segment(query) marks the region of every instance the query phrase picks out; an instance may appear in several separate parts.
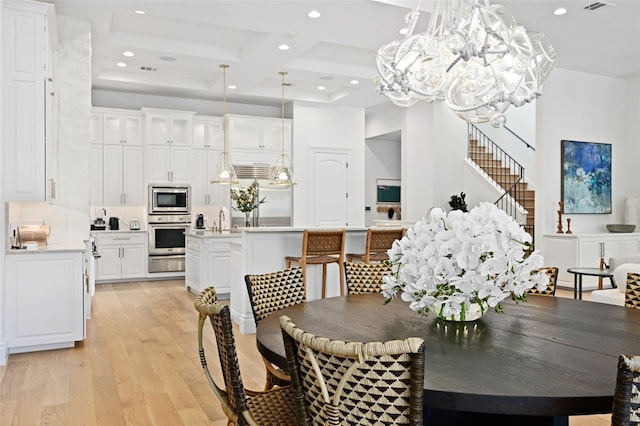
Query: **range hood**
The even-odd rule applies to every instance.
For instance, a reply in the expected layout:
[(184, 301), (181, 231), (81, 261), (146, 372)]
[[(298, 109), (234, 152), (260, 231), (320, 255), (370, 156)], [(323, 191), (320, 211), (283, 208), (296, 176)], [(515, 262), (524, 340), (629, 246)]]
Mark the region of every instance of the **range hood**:
[(270, 179), (273, 167), (267, 164), (253, 164), (251, 165), (234, 165), (234, 166), (238, 179), (256, 179), (261, 180), (266, 179), (266, 180)]

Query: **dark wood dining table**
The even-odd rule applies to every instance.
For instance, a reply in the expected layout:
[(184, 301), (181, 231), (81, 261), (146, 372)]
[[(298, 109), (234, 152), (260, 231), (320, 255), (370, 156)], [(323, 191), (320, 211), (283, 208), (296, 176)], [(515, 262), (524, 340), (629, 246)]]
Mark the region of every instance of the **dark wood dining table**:
[(264, 319), (258, 324), (256, 336), (259, 352), (276, 365), (288, 370), (279, 321), (280, 315), (288, 315), (300, 328), (317, 335), (347, 341), (383, 341), (415, 336), (424, 338), (426, 353), (424, 395), (425, 424), (450, 426), (474, 424), (482, 420), (494, 425), (568, 425), (568, 416), (611, 413), (619, 354), (640, 354), (640, 310), (568, 298), (530, 295), (527, 302), (504, 301), (504, 313), (489, 311), (478, 321), (466, 323), (443, 322), (433, 315), (422, 317), (410, 309), (407, 303), (397, 299), (384, 306), (382, 294), (363, 294), (315, 300), (284, 309)]

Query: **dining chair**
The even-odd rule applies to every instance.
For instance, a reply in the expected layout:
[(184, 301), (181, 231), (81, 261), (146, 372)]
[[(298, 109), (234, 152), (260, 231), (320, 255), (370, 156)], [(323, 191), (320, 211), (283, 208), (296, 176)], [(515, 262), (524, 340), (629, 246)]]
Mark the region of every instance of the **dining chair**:
[(347, 261), (351, 262), (355, 260), (359, 260), (366, 263), (383, 261), (388, 259), (387, 251), (392, 247), (394, 241), (401, 239), (404, 235), (404, 228), (392, 229), (383, 228), (381, 229), (375, 229), (369, 228), (367, 231), (364, 253), (349, 253), (346, 255)]
[(618, 360), (616, 382), (612, 409), (611, 426), (627, 426), (640, 424), (640, 356), (632, 356), (621, 354)]
[[(255, 323), (257, 328), (260, 321), (277, 311), (306, 301), (306, 297), (303, 278), (302, 269), (298, 267), (264, 274), (245, 275), (245, 281)], [(270, 362), (266, 358), (262, 357), (266, 370), (266, 381), (265, 390), (271, 389), (274, 385), (281, 386), (290, 385), (290, 375)]]
[(558, 267), (543, 267), (538, 269), (538, 273), (545, 273), (549, 278), (548, 282), (545, 289), (540, 290), (535, 286), (527, 290), (527, 293), (530, 294), (550, 296), (555, 296), (556, 287), (558, 272)]
[(640, 309), (640, 273), (627, 272), (627, 277), (625, 293), (625, 299), (624, 306), (628, 308)]
[[(242, 381), (230, 314), (229, 307), (217, 301), (217, 295), (213, 287), (208, 287), (199, 294), (194, 303), (195, 309), (199, 312), (198, 327), (198, 346), (201, 364), (207, 379), (214, 393), (220, 402), (223, 410), (228, 419), (228, 425), (296, 425), (295, 419), (294, 392), (292, 387), (277, 387), (267, 391), (253, 391), (245, 388)], [(224, 387), (220, 387), (215, 381), (208, 367), (203, 342), (203, 328), (208, 317), (213, 327), (222, 376), (224, 381)]]
[(364, 263), (360, 262), (348, 262), (344, 264), (347, 289), (347, 294), (377, 293), (381, 293), (381, 288), (384, 283), (383, 278), (384, 275), (390, 275), (392, 271), (391, 265), (385, 262)]
[(327, 265), (333, 263), (337, 264), (339, 270), (340, 288), (340, 296), (344, 295), (344, 257), (346, 229), (334, 230), (311, 230), (305, 229), (303, 235), (303, 240), (301, 256), (285, 256), (286, 266), (287, 269), (291, 268), (294, 263), (299, 264), (302, 269), (306, 295), (307, 291), (307, 265), (322, 265), (322, 298), (326, 298), (326, 279)]
[(295, 398), (297, 420), (300, 425), (397, 425), (402, 424), (423, 425), (423, 388), (425, 356), (423, 339), (415, 337), (383, 342), (344, 342), (316, 336), (301, 329), (287, 316), (280, 316), (280, 321)]

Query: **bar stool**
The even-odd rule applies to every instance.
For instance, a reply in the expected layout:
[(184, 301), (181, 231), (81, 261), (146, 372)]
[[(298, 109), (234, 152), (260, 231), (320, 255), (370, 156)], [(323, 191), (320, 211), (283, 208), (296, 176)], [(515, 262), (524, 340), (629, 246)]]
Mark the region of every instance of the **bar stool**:
[(369, 228), (367, 232), (365, 247), (365, 253), (347, 253), (347, 261), (359, 260), (365, 263), (369, 263), (373, 261), (378, 262), (383, 261), (388, 259), (387, 251), (391, 248), (394, 241), (401, 239), (404, 235), (404, 228), (392, 229), (375, 229)]
[(344, 250), (346, 234), (345, 229), (339, 230), (305, 230), (303, 235), (302, 256), (285, 256), (286, 266), (289, 269), (293, 263), (299, 264), (302, 269), (305, 288), (307, 295), (306, 270), (306, 265), (322, 264), (322, 298), (326, 297), (326, 270), (327, 264), (334, 263), (338, 264), (340, 279), (340, 295), (344, 295)]

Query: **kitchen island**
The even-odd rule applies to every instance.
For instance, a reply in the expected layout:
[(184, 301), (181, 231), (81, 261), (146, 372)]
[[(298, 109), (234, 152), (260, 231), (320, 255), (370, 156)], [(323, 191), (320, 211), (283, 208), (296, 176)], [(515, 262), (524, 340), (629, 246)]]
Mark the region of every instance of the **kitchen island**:
[(204, 289), (210, 286), (214, 286), (219, 297), (223, 299), (229, 297), (231, 287), (230, 274), (230, 242), (241, 238), (241, 233), (227, 231), (215, 234), (211, 229), (205, 230), (191, 230), (185, 233), (186, 262), (185, 267), (185, 288), (195, 294), (199, 294)]
[[(230, 251), (230, 310), (233, 321), (237, 323), (242, 334), (255, 333), (255, 324), (244, 280), (244, 276), (248, 274), (261, 274), (286, 269), (285, 256), (301, 254), (304, 230), (309, 228), (287, 227), (259, 227), (242, 229), (239, 238), (229, 239)], [(363, 252), (365, 245), (367, 227), (345, 227), (346, 231), (345, 254), (351, 252)], [(307, 301), (321, 298), (321, 267), (316, 265), (308, 265), (307, 270)], [(327, 270), (327, 297), (340, 296), (338, 268), (330, 264)], [(317, 230), (326, 229), (340, 229), (337, 227), (330, 228), (312, 228)]]

